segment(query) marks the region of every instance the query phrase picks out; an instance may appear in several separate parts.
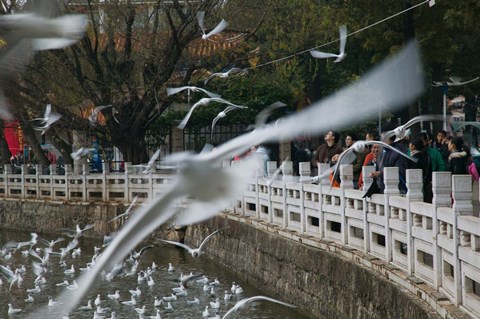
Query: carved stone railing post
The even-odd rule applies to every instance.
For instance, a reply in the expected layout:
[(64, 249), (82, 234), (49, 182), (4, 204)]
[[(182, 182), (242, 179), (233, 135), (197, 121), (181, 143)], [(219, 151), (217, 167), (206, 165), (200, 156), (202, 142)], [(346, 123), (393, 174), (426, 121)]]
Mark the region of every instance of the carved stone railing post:
[[(440, 230), (440, 224), (437, 218), (437, 211), (439, 207), (450, 207), (452, 203), (451, 192), (452, 194), (452, 177), (450, 172), (432, 172), (432, 190), (433, 194), (432, 203), (434, 207), (432, 219), (432, 231), (434, 235), (433, 246), (433, 255), (434, 269), (441, 270), (442, 266), (441, 249), (438, 244), (438, 237)], [(437, 290), (442, 284), (442, 272), (437, 270), (434, 274), (434, 286)]]
[(286, 161), (283, 163), (282, 170), (283, 180), (284, 182), (288, 182), (293, 180), (293, 162), (291, 161)]
[(455, 299), (455, 305), (457, 306), (462, 303), (462, 279), (461, 266), (458, 249), (461, 244), (460, 239), (460, 232), (458, 229), (458, 217), (464, 215), (473, 215), (472, 194), (472, 177), (467, 173), (466, 175), (452, 175), (452, 195), (453, 201), (452, 210), (455, 215), (453, 221), (453, 241), (455, 249), (454, 248), (453, 260), (455, 261), (454, 270), (454, 275), (455, 291), (454, 295)]
[(420, 169), (408, 169), (406, 172), (406, 181), (407, 191), (406, 198), (410, 199), (412, 201), (423, 201), (423, 194), (422, 190), (423, 186), (423, 177), (422, 170)]
[(366, 192), (372, 184), (373, 180), (370, 176), (371, 173), (375, 171), (375, 169), (373, 165), (368, 165), (370, 166), (363, 166), (362, 169), (363, 187), (363, 191)]
[[(107, 179), (106, 177), (109, 172), (109, 167), (108, 163), (104, 162), (102, 162), (102, 199), (105, 203), (108, 199), (107, 192), (108, 192), (107, 185)], [(149, 194), (149, 200), (151, 200), (151, 194)], [(151, 179), (150, 177), (150, 181), (151, 183)]]
[(398, 187), (399, 183), (399, 171), (398, 167), (385, 167), (383, 170), (383, 181), (385, 186), (384, 193), (384, 194), (388, 194), (393, 195), (400, 194), (400, 191)]
[(300, 179), (305, 178), (306, 178), (310, 177), (311, 173), (311, 166), (310, 162), (300, 162), (299, 165), (299, 171)]
[(391, 238), (392, 238), (390, 226), (390, 209), (389, 200), (390, 196), (400, 195), (400, 192), (398, 187), (399, 181), (399, 167), (385, 167), (383, 170), (383, 180), (385, 187), (384, 192), (385, 196), (384, 207), (384, 214), (385, 236), (385, 244), (386, 242), (385, 251), (385, 257), (387, 262), (390, 262), (392, 259), (392, 251)]
[(268, 161), (267, 164), (267, 176), (269, 179), (272, 178), (272, 177), (277, 169), (277, 162), (275, 161)]
[(20, 174), (21, 182), (21, 198), (24, 199), (25, 199), (26, 195), (25, 186), (25, 175), (28, 174), (28, 165), (24, 164), (22, 164), (20, 165), (21, 171), (21, 176)]
[(35, 178), (37, 182), (36, 187), (36, 198), (39, 199), (41, 198), (40, 189), (40, 180), (39, 175), (40, 177), (41, 166), (43, 165), (37, 164), (35, 166)]
[(340, 172), (340, 178), (341, 182), (340, 187), (344, 189), (352, 189), (354, 188), (353, 177), (353, 165), (351, 164), (341, 164), (340, 167), (339, 174)]
[[(411, 202), (415, 201), (416, 202), (423, 201), (423, 195), (422, 191), (423, 183), (423, 175), (421, 169), (408, 169), (406, 172), (406, 180), (407, 192), (406, 197)], [(414, 271), (414, 267), (415, 257), (413, 240), (412, 233), (413, 221), (413, 217), (411, 213), (410, 205), (409, 204), (406, 213), (406, 220), (407, 256), (407, 270), (409, 275), (412, 275)]]

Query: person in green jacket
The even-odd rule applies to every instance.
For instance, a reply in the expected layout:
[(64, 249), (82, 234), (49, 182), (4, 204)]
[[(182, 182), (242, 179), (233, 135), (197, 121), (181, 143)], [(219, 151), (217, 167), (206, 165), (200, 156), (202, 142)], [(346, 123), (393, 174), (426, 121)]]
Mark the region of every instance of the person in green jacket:
[(432, 172), (441, 171), (446, 171), (446, 166), (441, 154), (436, 148), (432, 147), (433, 139), (433, 135), (429, 132), (425, 133), (421, 133), (425, 143), (425, 145), (427, 148), (427, 152), (431, 160), (432, 170)]

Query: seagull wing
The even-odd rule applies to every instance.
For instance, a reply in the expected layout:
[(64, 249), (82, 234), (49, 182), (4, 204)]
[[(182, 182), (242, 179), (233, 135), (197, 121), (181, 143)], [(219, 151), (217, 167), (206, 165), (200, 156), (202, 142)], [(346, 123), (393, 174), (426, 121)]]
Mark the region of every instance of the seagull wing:
[(255, 122), (256, 127), (260, 127), (261, 125), (265, 124), (269, 116), (277, 109), (288, 106), (284, 103), (279, 101), (277, 101), (266, 107), (259, 112), (256, 117)]
[(339, 29), (340, 33), (340, 53), (339, 55), (343, 56), (345, 52), (345, 49), (347, 37), (347, 28), (345, 25), (341, 25)]
[(309, 51), (312, 57), (317, 58), (330, 58), (336, 57), (340, 56), (336, 54), (323, 52), (315, 50), (311, 50)]
[(51, 112), (51, 104), (47, 104), (45, 110), (44, 115), (44, 119), (46, 119), (50, 118)]
[(462, 85), (478, 80), (480, 77), (476, 77), (476, 78), (463, 82), (461, 82), (455, 85), (461, 86), (459, 85)]
[(178, 93), (186, 89), (190, 89), (192, 87), (188, 86), (181, 86), (183, 87), (172, 88), (168, 88), (166, 89), (167, 93), (167, 96), (173, 95)]
[(188, 121), (196, 107), (197, 107), (200, 105), (205, 105), (209, 103), (210, 101), (214, 99), (215, 98), (202, 98), (192, 106), (187, 114), (178, 126), (178, 128), (183, 129), (184, 129)]
[(411, 119), (404, 125), (405, 129), (406, 129), (419, 122), (426, 121), (430, 121), (443, 120), (443, 115), (437, 114), (433, 114), (431, 115), (423, 115), (417, 116)]
[(210, 92), (209, 91), (202, 88), (195, 88), (195, 90), (198, 90), (203, 92), (209, 96), (209, 97), (214, 98), (220, 98), (221, 96), (217, 94)]
[(227, 28), (228, 24), (223, 18), (222, 21), (212, 30), (207, 34), (206, 35), (207, 38), (211, 37), (213, 35), (217, 34), (221, 32), (226, 28)]
[(371, 145), (374, 144), (379, 145), (379, 146), (388, 148), (391, 150), (396, 152), (410, 160), (414, 162), (417, 162), (418, 160), (395, 148), (391, 146), (390, 145), (380, 141), (368, 141), (367, 143)]
[(198, 248), (198, 249), (200, 252), (202, 248), (209, 239), (214, 235), (220, 231), (218, 230), (215, 231), (206, 237), (202, 242)]
[(152, 156), (149, 161), (147, 165), (147, 167), (152, 167), (153, 165), (160, 155), (160, 149), (157, 149), (157, 150)]
[(198, 11), (196, 15), (197, 21), (200, 28), (202, 32), (202, 34), (205, 34), (204, 20), (205, 12), (203, 11)]
[(170, 244), (175, 245), (182, 248), (186, 250), (190, 253), (193, 249), (190, 247), (182, 243), (174, 241), (165, 240), (159, 239), (160, 241)]
[(244, 299), (243, 299), (237, 302), (234, 307), (231, 308), (221, 319), (225, 319), (233, 313), (244, 307), (249, 303), (257, 301), (268, 301), (272, 302), (288, 307), (292, 308), (296, 308), (296, 306), (265, 296), (256, 296)]

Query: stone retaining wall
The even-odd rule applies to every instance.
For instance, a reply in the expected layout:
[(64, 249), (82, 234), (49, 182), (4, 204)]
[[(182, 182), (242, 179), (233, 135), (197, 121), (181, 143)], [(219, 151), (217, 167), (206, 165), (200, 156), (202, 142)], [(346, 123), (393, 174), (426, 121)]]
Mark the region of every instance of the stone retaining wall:
[[(205, 236), (217, 229), (221, 229), (220, 233), (212, 238), (205, 250), (208, 256), (269, 295), (280, 294), (276, 297), (298, 305), (300, 311), (314, 318), (328, 319), (333, 318), (357, 319), (384, 318), (439, 318), (441, 317), (422, 301), (393, 283), (363, 266), (342, 258), (337, 254), (303, 244), (276, 234), (260, 229), (249, 219), (238, 221), (235, 216), (224, 215), (213, 219), (203, 224), (188, 227), (185, 234), (186, 244), (198, 245)], [(0, 227), (43, 233), (57, 232), (62, 228), (73, 229), (77, 223), (83, 226), (93, 222), (95, 226), (94, 230), (88, 232), (87, 236), (100, 237), (115, 230), (116, 225), (107, 223), (113, 217), (125, 211), (126, 206), (122, 204), (112, 205), (100, 204), (67, 204), (58, 202), (3, 200), (0, 203)], [(159, 237), (181, 238), (184, 234), (164, 231), (154, 235)]]
[(282, 296), (275, 296), (285, 301), (293, 303), (298, 306), (300, 311), (313, 318), (328, 319), (332, 318), (345, 319), (400, 318), (431, 319), (440, 317), (434, 310), (412, 294), (363, 266), (342, 258), (335, 254), (303, 244), (257, 228), (247, 222), (241, 222), (225, 217), (217, 217), (201, 225), (188, 227), (185, 238), (186, 243), (193, 246), (197, 245), (210, 233), (217, 229), (222, 229), (219, 234), (212, 237), (205, 249), (208, 255), (246, 281), (269, 294), (276, 293)]

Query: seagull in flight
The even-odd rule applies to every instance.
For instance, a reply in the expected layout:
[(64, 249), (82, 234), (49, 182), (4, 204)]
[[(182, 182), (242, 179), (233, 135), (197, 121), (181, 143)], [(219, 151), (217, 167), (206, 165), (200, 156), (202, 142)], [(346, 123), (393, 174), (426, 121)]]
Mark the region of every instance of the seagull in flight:
[(142, 172), (142, 173), (147, 174), (154, 170), (155, 161), (157, 160), (160, 155), (160, 149), (158, 149), (151, 157), (146, 165), (134, 165), (134, 167), (143, 167), (144, 169)]
[(45, 108), (44, 116), (41, 118), (35, 118), (30, 121), (40, 121), (40, 124), (46, 124), (48, 121), (50, 117), (51, 111), (51, 104), (47, 104)]
[(421, 115), (415, 117), (411, 119), (406, 123), (397, 127), (393, 130), (385, 132), (383, 136), (383, 141), (386, 141), (391, 137), (395, 135), (397, 139), (402, 139), (405, 137), (407, 129), (414, 125), (415, 124), (424, 121), (430, 121), (443, 120), (443, 115)]
[[(242, 135), (220, 145), (208, 153), (196, 154), (181, 153), (172, 156), (181, 166), (173, 183), (162, 195), (157, 197), (149, 204), (139, 208), (117, 234), (111, 243), (105, 249), (89, 272), (81, 275), (77, 280), (79, 287), (76, 291), (65, 291), (56, 299), (64, 304), (63, 312), (70, 312), (88, 292), (91, 286), (98, 281), (98, 276), (105, 270), (120, 262), (135, 247), (161, 225), (174, 218), (176, 222), (187, 224), (201, 222), (216, 215), (242, 193), (251, 176), (245, 172), (254, 171), (257, 164), (254, 156), (245, 158), (236, 165), (224, 168), (219, 165), (223, 160), (249, 149), (251, 145), (293, 138), (307, 131), (311, 134), (319, 134), (328, 125), (343, 128), (376, 115), (380, 106), (389, 105), (391, 112), (417, 98), (424, 90), (419, 51), (412, 41), (393, 57), (378, 65), (356, 82), (303, 110), (288, 117), (276, 125), (266, 125), (248, 134)], [(25, 317), (29, 319), (49, 317), (49, 308), (40, 307)], [(196, 199), (188, 207), (180, 212), (175, 205), (186, 196)], [(366, 88), (375, 88), (377, 94), (375, 100), (364, 93)], [(205, 181), (209, 182), (209, 187), (205, 187)]]
[(159, 239), (157, 240), (159, 240), (166, 243), (172, 244), (185, 249), (186, 250), (195, 258), (200, 256), (202, 251), (202, 249), (206, 242), (214, 235), (220, 231), (218, 229), (211, 234), (206, 237), (202, 242), (199, 247), (194, 249), (182, 243), (174, 241)]
[(18, 71), (22, 71), (35, 52), (40, 50), (59, 49), (74, 44), (83, 37), (87, 24), (86, 16), (77, 14), (71, 15), (66, 15), (55, 18), (49, 18), (57, 10), (51, 1), (43, 0), (39, 0), (34, 3), (35, 7), (33, 12), (25, 13), (6, 14), (0, 16), (0, 36), (6, 44), (0, 50), (0, 115), (7, 119), (12, 119), (12, 116), (8, 110), (2, 87), (14, 77)]
[(111, 107), (113, 106), (111, 105), (105, 105), (103, 106), (99, 106), (94, 108), (88, 118), (89, 121), (92, 126), (95, 126), (98, 120), (98, 113), (104, 109)]
[(202, 40), (206, 40), (213, 35), (217, 34), (223, 31), (228, 25), (228, 24), (223, 18), (221, 21), (216, 27), (209, 32), (207, 34), (204, 24), (204, 20), (205, 12), (203, 11), (198, 11), (196, 16), (198, 24), (201, 30), (202, 34)]
[(226, 319), (233, 313), (246, 308), (248, 307), (250, 303), (254, 302), (263, 301), (268, 301), (272, 302), (288, 307), (292, 308), (296, 308), (296, 306), (280, 301), (276, 299), (264, 296), (253, 296), (255, 297), (246, 298), (239, 301), (222, 317), (222, 319)]
[(459, 86), (467, 84), (475, 81), (479, 79), (480, 77), (477, 77), (467, 81), (463, 82), (461, 82), (461, 78), (457, 77), (449, 77), (450, 82), (438, 82), (434, 81), (432, 86), (433, 86), (437, 87), (446, 85), (447, 86)]
[(231, 111), (241, 109), (245, 109), (249, 107), (244, 106), (230, 105), (222, 111), (218, 113), (218, 114), (213, 120), (211, 126), (211, 141), (213, 138), (213, 134), (215, 126), (217, 122), (220, 118), (222, 118), (226, 117), (226, 114)]
[(41, 131), (41, 135), (44, 135), (47, 130), (56, 122), (62, 118), (62, 115), (58, 113), (54, 112), (50, 112), (48, 119), (45, 121), (43, 126), (36, 127), (32, 127), (36, 130)]
[(339, 27), (340, 33), (340, 50), (339, 54), (327, 53), (315, 50), (311, 50), (310, 53), (314, 58), (331, 58), (335, 57), (336, 58), (335, 63), (341, 62), (346, 57), (345, 48), (347, 36), (347, 26), (343, 25)]
[[(372, 145), (377, 145), (381, 147), (390, 149), (392, 151), (396, 152), (410, 160), (416, 163), (418, 160), (399, 150), (386, 143), (379, 141), (357, 141), (339, 155), (337, 162), (332, 169), (333, 171), (333, 176), (337, 176), (340, 165), (345, 164), (349, 164), (353, 162), (356, 158), (355, 152), (357, 153), (361, 153), (365, 152), (367, 146)], [(327, 170), (323, 175), (318, 178), (320, 179), (326, 178), (330, 174), (330, 170)], [(331, 186), (333, 186), (333, 180), (332, 178)]]
[(171, 88), (167, 88), (166, 90), (167, 92), (167, 96), (173, 95), (178, 93), (184, 90), (188, 90), (189, 95), (190, 93), (191, 92), (199, 92), (199, 91), (204, 93), (210, 97), (215, 98), (220, 98), (221, 96), (217, 94), (211, 92), (202, 88), (201, 88), (194, 86), (181, 86), (183, 87)]
[(225, 78), (229, 77), (232, 74), (239, 74), (239, 73), (243, 74), (247, 74), (249, 70), (236, 67), (234, 67), (225, 72), (219, 72), (211, 74), (206, 80), (205, 78), (204, 84), (207, 85), (210, 80), (216, 77)]
[(229, 105), (230, 106), (242, 109), (247, 107), (245, 106), (237, 105), (230, 102), (224, 99), (220, 98), (202, 98), (192, 106), (187, 114), (178, 126), (178, 128), (183, 129), (184, 129), (187, 123), (193, 112), (198, 106), (210, 104), (208, 103), (212, 102), (216, 102)]
[(82, 147), (76, 151), (71, 153), (70, 155), (73, 160), (79, 160), (83, 157), (88, 155), (90, 153), (96, 150), (94, 148), (90, 148)]

